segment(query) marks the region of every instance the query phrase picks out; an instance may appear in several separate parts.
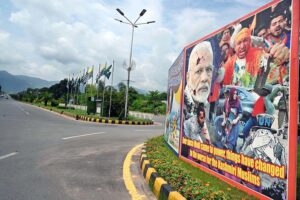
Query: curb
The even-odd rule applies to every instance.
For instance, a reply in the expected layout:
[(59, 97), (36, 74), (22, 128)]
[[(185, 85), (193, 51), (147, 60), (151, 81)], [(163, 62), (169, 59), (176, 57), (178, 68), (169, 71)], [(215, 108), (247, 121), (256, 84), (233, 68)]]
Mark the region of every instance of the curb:
[(76, 115), (76, 120), (80, 120), (93, 122), (102, 123), (115, 124), (132, 125), (153, 125), (153, 121), (149, 122), (132, 121), (128, 120), (118, 120), (103, 118), (97, 118), (82, 116)]
[(170, 185), (161, 177), (159, 175), (156, 170), (152, 167), (148, 158), (146, 154), (146, 151), (143, 146), (143, 148), (140, 159), (140, 167), (142, 171), (142, 174), (150, 188), (151, 189), (158, 200), (186, 200), (186, 198), (184, 197), (178, 192), (172, 189)]
[[(77, 120), (87, 121), (92, 122), (101, 123), (114, 124), (131, 125), (153, 125), (154, 123), (153, 121), (149, 122), (132, 121), (128, 120), (116, 120), (104, 118), (99, 118), (89, 117), (78, 115), (67, 113), (66, 113), (63, 111), (58, 111), (54, 110), (51, 108), (46, 108), (42, 106), (36, 106), (47, 110), (48, 110), (52, 112), (55, 112), (59, 114), (74, 118)], [(35, 106), (37, 105), (31, 104), (29, 104)]]

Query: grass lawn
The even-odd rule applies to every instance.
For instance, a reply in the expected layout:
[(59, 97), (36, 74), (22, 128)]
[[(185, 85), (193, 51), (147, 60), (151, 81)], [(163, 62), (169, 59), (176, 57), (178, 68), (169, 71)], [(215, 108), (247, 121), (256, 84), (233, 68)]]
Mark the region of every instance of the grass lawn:
[[(256, 199), (256, 197), (250, 195), (222, 181), (214, 176), (210, 175), (187, 163), (179, 159), (166, 145), (164, 141), (163, 136), (159, 136), (148, 140), (146, 143), (146, 147), (147, 155), (149, 159), (151, 164), (157, 171), (174, 189), (178, 191), (184, 196), (188, 199), (233, 199)], [(298, 183), (300, 180), (300, 145), (298, 145), (298, 152), (297, 179)], [(297, 196), (300, 196), (300, 186), (297, 184)]]
[[(59, 112), (63, 111), (64, 113), (68, 113), (74, 115), (74, 118), (77, 115), (89, 117), (96, 118), (100, 118), (99, 114), (92, 114), (88, 115), (85, 110), (75, 109), (70, 109), (59, 107), (52, 107), (48, 105), (49, 106), (44, 106), (44, 104), (40, 103), (34, 103), (34, 105), (42, 107), (49, 109), (53, 109), (51, 110)], [(150, 122), (152, 121), (148, 119), (144, 119), (131, 116), (128, 116), (127, 120), (135, 121), (146, 122)], [(115, 117), (111, 117), (108, 119), (112, 119), (116, 120), (120, 118)], [(107, 117), (101, 117), (104, 118), (109, 118)]]

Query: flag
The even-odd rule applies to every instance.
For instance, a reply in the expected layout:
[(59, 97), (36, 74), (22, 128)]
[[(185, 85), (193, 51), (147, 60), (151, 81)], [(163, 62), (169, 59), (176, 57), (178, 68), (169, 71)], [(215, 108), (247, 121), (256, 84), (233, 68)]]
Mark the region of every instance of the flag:
[(105, 75), (108, 80), (111, 74), (111, 71), (112, 65), (111, 65), (107, 68), (106, 68), (104, 72), (104, 77)]
[(105, 64), (105, 67), (101, 70), (100, 74), (100, 78), (101, 77), (104, 75), (108, 80), (111, 74), (111, 71), (112, 65), (111, 65), (108, 67), (107, 68)]
[(81, 71), (76, 75), (75, 84), (77, 88), (81, 83), (81, 75), (80, 77)]
[(68, 79), (70, 79), (70, 75), (69, 75), (67, 80), (67, 84), (66, 85), (67, 89), (69, 89), (70, 80)]
[(85, 85), (87, 81), (87, 77), (85, 71), (85, 70), (84, 68), (83, 74), (81, 78), (81, 82), (84, 86)]
[(70, 81), (70, 88), (73, 88), (75, 85), (74, 72), (73, 75)]
[(76, 77), (75, 80), (75, 87), (77, 87), (80, 83), (80, 77)]
[(91, 77), (92, 79), (93, 73), (93, 67), (89, 67), (91, 68), (88, 68), (87, 73), (87, 79), (88, 81)]
[(100, 76), (100, 65), (99, 63), (99, 68), (98, 72), (96, 76), (96, 83), (98, 84), (101, 77)]
[(102, 64), (103, 69), (101, 71), (100, 68), (100, 64), (99, 67), (98, 74), (96, 76), (96, 82), (97, 84), (100, 80), (100, 79), (103, 75), (103, 71), (106, 67), (106, 64)]
[(88, 66), (86, 73), (83, 73), (83, 76), (81, 78), (81, 83), (83, 83), (85, 85), (90, 78), (92, 78), (93, 74), (93, 67), (89, 68)]

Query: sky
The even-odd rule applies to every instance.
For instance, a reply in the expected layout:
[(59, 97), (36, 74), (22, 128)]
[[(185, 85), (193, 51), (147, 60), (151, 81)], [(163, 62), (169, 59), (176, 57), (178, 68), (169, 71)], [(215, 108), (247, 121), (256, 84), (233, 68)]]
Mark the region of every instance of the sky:
[[(110, 64), (115, 63), (114, 78), (114, 86), (121, 81), (127, 80), (127, 72), (123, 63), (129, 64), (129, 58), (132, 27), (114, 20), (115, 18), (126, 21), (116, 10), (117, 7), (122, 10), (127, 18), (134, 22), (143, 8), (148, 11), (137, 22), (157, 21), (155, 23), (142, 25), (134, 29), (132, 57), (135, 63), (135, 67), (131, 72), (130, 85), (140, 89), (166, 91), (167, 87), (168, 70), (182, 50), (187, 45), (243, 16), (269, 2), (269, 0), (253, 0), (249, 1), (243, 0), (182, 0), (178, 1), (168, 0), (150, 0), (146, 1), (130, 0), (53, 0), (49, 1), (33, 0), (0, 0), (0, 69), (16, 75), (26, 75), (53, 81), (58, 81), (67, 77), (72, 74), (77, 75), (82, 74), (84, 69), (94, 66), (94, 75), (98, 72), (99, 64)], [(110, 85), (111, 80), (105, 82)]]

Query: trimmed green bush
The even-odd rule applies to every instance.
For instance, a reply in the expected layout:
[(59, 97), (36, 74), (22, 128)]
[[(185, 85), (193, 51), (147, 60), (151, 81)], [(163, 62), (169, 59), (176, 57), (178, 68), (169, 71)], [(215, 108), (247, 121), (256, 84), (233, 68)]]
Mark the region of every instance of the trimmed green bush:
[(51, 100), (51, 107), (57, 107), (59, 105), (58, 101), (54, 100)]
[(215, 177), (204, 172), (199, 169), (194, 167), (189, 164), (179, 160), (167, 146), (164, 141), (163, 136), (159, 136), (151, 139), (146, 142), (146, 152), (152, 166), (157, 170), (158, 174), (166, 180), (170, 184), (172, 188), (176, 190), (183, 195), (186, 199), (191, 200), (214, 199), (220, 200), (235, 199), (255, 199), (255, 197), (249, 195), (239, 190)]

